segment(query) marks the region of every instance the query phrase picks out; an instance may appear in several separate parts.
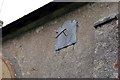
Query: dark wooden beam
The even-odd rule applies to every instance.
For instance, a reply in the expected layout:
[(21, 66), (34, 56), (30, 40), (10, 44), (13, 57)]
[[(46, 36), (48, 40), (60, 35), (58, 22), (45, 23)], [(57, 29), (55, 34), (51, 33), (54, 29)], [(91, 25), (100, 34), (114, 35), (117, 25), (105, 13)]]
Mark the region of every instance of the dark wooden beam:
[(21, 33), (22, 30), (22, 33), (27, 31), (28, 30), (32, 29), (33, 28), (37, 27), (46, 23), (57, 17), (59, 17), (64, 14), (76, 9), (79, 7), (83, 6), (84, 5), (88, 3), (85, 2), (51, 2), (46, 5), (38, 9), (27, 15), (26, 15), (19, 19), (3, 27), (2, 28), (2, 35), (3, 41), (11, 37), (11, 35), (13, 36), (22, 34)]

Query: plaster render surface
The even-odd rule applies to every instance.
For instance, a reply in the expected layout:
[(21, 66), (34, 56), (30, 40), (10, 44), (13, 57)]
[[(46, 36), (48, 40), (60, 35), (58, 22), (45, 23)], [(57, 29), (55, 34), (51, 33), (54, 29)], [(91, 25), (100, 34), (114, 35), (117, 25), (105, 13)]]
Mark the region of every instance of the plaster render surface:
[[(96, 58), (95, 51), (97, 44), (95, 34), (99, 34), (95, 32), (97, 30), (93, 27), (95, 22), (101, 18), (102, 18), (118, 11), (118, 3), (112, 3), (102, 2), (104, 3), (99, 3), (89, 4), (83, 7), (71, 12), (64, 15), (49, 22), (44, 25), (40, 26), (39, 27), (20, 36), (18, 36), (3, 43), (3, 55), (4, 53), (8, 53), (11, 55), (16, 58), (21, 69), (22, 75), (22, 77), (27, 78), (87, 78), (100, 77), (98, 78), (105, 77), (114, 77), (113, 74), (115, 72), (114, 69), (112, 68), (108, 70), (114, 70), (112, 71), (105, 74), (109, 74), (105, 76), (100, 75), (100, 71), (104, 71), (102, 70), (96, 71), (95, 68), (96, 66), (94, 61)], [(58, 52), (55, 51), (55, 42), (56, 30), (67, 20), (74, 20), (78, 21), (79, 25), (78, 29), (77, 30), (77, 42), (74, 46), (70, 46)], [(112, 67), (113, 65), (111, 64), (115, 63), (115, 60), (116, 56), (107, 55), (111, 57), (109, 58), (114, 58), (108, 66)], [(117, 43), (116, 39), (112, 39), (113, 43)], [(107, 35), (109, 36), (113, 36), (115, 37), (117, 35)], [(110, 25), (111, 23), (110, 24), (106, 24), (106, 25)], [(116, 49), (116, 46), (113, 48)], [(108, 41), (107, 44), (109, 44)], [(101, 56), (103, 55), (98, 55)], [(98, 75), (93, 75), (96, 74)]]

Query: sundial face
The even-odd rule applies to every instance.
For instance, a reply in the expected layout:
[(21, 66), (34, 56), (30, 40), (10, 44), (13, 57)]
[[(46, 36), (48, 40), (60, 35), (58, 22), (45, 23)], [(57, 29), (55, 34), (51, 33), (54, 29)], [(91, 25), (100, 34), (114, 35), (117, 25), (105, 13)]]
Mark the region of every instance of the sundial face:
[(56, 42), (56, 46), (55, 50), (58, 51), (64, 48), (74, 44), (77, 42), (76, 39), (76, 33), (77, 25), (78, 25), (77, 21), (73, 20), (69, 20), (71, 21), (65, 21), (62, 27), (60, 27), (57, 31)]

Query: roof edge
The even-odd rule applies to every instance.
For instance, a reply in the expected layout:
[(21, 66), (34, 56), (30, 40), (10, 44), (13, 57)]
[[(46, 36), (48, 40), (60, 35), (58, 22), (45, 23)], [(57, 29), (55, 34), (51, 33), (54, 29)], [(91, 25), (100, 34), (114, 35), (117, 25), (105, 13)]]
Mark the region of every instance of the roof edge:
[[(22, 33), (27, 31), (28, 30), (29, 30), (36, 27), (44, 24), (52, 20), (53, 19), (57, 18), (55, 17), (60, 17), (60, 16), (73, 10), (78, 8), (79, 7), (80, 7), (88, 3), (89, 2), (76, 2), (78, 3), (74, 2), (51, 2), (42, 7), (34, 11), (27, 15), (26, 15), (19, 19), (9, 24), (4, 27), (0, 28), (2, 29), (2, 40), (4, 41), (9, 39), (13, 37), (12, 36), (18, 35), (17, 36), (21, 34), (21, 30), (22, 32)], [(33, 26), (30, 26), (31, 25)]]

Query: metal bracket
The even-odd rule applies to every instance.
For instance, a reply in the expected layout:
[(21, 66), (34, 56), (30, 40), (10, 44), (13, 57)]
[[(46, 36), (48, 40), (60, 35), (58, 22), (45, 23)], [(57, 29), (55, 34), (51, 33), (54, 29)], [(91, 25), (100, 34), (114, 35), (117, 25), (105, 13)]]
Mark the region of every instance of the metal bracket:
[(65, 21), (62, 27), (61, 27), (57, 30), (56, 41), (55, 50), (58, 51), (64, 48), (74, 44), (76, 43), (76, 29), (78, 25), (78, 22), (74, 20), (68, 20), (70, 21)]

